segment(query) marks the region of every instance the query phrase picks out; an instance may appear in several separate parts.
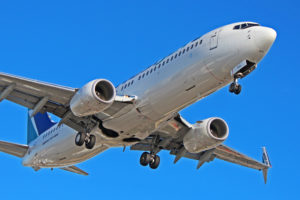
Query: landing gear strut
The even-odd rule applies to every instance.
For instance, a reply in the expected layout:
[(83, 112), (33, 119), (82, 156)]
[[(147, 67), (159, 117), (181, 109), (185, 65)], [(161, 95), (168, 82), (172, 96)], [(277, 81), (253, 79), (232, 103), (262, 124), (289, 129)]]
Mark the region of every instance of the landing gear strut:
[(88, 149), (92, 149), (94, 146), (96, 141), (96, 137), (93, 135), (87, 134), (80, 132), (78, 133), (77, 134), (75, 138), (75, 143), (77, 146), (81, 146), (85, 143), (86, 148)]
[(150, 168), (154, 169), (158, 168), (158, 167), (160, 163), (160, 158), (159, 156), (152, 153), (145, 152), (143, 153), (142, 154), (140, 158), (140, 163), (142, 166), (146, 166), (149, 165), (150, 167)]
[(230, 84), (229, 91), (229, 92), (233, 93), (237, 95), (240, 94), (242, 87), (239, 83), (238, 85), (238, 79), (242, 77), (244, 75), (241, 73), (237, 73), (239, 74), (234, 75), (234, 82)]

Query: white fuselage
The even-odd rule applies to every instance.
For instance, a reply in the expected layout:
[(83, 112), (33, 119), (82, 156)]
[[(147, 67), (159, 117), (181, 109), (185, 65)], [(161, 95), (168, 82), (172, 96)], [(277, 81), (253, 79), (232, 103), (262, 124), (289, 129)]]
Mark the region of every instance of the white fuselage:
[(116, 89), (118, 95), (134, 95), (138, 97), (137, 101), (131, 106), (120, 112), (114, 117), (103, 122), (103, 127), (112, 129), (120, 133), (120, 136), (116, 138), (105, 138), (99, 129), (95, 129), (92, 131), (96, 137), (96, 146), (91, 150), (76, 146), (74, 141), (77, 132), (66, 125), (56, 126), (53, 127), (30, 144), (30, 149), (27, 155), (24, 157), (23, 164), (27, 166), (48, 167), (58, 167), (76, 164), (96, 155), (110, 147), (132, 145), (133, 143), (123, 141), (127, 138), (133, 138), (144, 139), (156, 129), (169, 117), (195, 102), (224, 87), (233, 81), (233, 77), (232, 70), (241, 62), (247, 60), (256, 64), (265, 56), (276, 36), (274, 30), (269, 28), (260, 26), (250, 27), (246, 29), (236, 30), (232, 28), (237, 24), (232, 24), (214, 30), (195, 40), (189, 43), (137, 75), (121, 84)]

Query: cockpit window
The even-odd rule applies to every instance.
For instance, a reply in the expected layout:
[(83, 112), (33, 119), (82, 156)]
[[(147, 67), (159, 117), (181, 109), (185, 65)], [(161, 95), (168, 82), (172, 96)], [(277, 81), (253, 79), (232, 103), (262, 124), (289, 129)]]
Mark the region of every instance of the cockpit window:
[(248, 27), (257, 26), (261, 26), (259, 24), (255, 23), (247, 23), (247, 29)]
[(236, 30), (240, 29), (240, 25), (236, 25), (236, 27), (235, 25), (233, 29)]
[(261, 26), (259, 24), (255, 23), (242, 23), (244, 24), (240, 24), (233, 27), (234, 30), (244, 29), (255, 26)]

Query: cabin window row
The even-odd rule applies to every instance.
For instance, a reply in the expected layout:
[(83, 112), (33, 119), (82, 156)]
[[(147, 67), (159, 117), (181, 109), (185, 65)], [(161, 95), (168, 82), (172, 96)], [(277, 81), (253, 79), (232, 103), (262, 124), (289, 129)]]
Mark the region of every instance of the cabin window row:
[[(144, 74), (139, 75), (138, 80), (140, 80), (146, 76), (147, 76), (153, 72), (154, 72), (159, 69), (166, 64), (167, 64), (175, 59), (180, 56), (192, 49), (197, 47), (197, 46), (202, 44), (202, 40), (198, 41), (194, 43), (190, 46), (189, 46), (185, 49), (176, 53), (167, 59), (162, 62), (161, 62), (158, 64), (153, 68), (153, 67), (149, 70), (148, 71), (143, 73)], [(134, 80), (131, 80), (123, 86), (122, 86), (121, 90), (125, 89), (134, 83)]]

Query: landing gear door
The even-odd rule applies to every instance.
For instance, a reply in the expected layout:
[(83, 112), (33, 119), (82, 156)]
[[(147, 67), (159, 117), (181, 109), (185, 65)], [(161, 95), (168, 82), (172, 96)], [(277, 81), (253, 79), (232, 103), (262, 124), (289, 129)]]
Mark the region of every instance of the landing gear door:
[(209, 41), (210, 45), (209, 43), (210, 50), (212, 50), (216, 48), (217, 48), (218, 44), (218, 31), (214, 32), (210, 37), (210, 43)]

